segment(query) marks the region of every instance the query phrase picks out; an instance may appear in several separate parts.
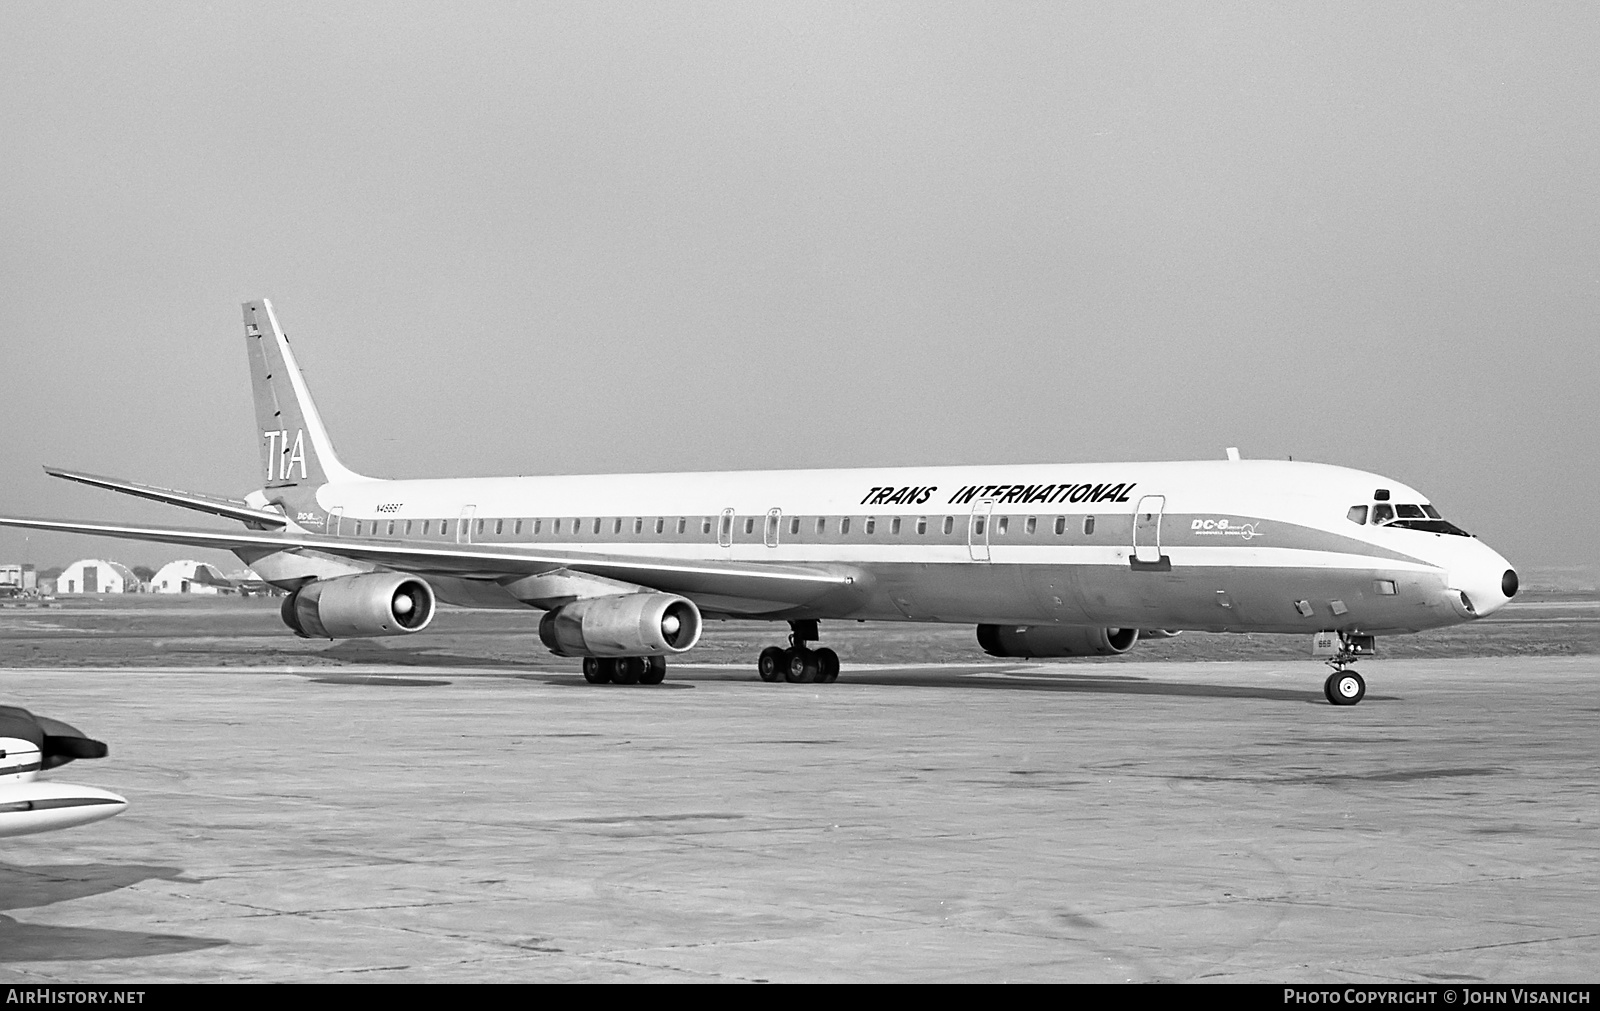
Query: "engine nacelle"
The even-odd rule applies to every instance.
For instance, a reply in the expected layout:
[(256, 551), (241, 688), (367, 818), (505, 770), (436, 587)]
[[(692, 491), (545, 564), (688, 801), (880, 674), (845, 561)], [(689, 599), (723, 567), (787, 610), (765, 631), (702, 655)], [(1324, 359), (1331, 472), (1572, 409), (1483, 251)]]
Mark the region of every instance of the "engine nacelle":
[(1041, 658), (1123, 654), (1132, 647), (1141, 633), (1135, 628), (1105, 628), (999, 625), (981, 624), (977, 626), (977, 641), (988, 655), (1006, 658)]
[(344, 576), (308, 583), (285, 598), (281, 613), (284, 622), (300, 637), (333, 639), (400, 635), (420, 631), (430, 623), (435, 611), (435, 599), (431, 587), (421, 577), (391, 572)]
[(633, 593), (582, 599), (547, 612), (540, 623), (539, 634), (545, 645), (556, 655), (605, 657), (638, 656), (681, 653), (693, 647), (700, 637), (702, 626), (701, 615), (693, 602), (683, 597), (662, 593)]

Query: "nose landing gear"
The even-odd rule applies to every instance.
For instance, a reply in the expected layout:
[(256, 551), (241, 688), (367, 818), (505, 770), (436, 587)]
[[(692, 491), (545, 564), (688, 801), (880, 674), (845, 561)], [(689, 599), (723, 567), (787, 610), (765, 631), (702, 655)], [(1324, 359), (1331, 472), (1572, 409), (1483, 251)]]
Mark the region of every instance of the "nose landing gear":
[(1338, 636), (1338, 650), (1324, 661), (1334, 670), (1325, 681), (1324, 688), (1325, 696), (1330, 703), (1337, 706), (1353, 706), (1364, 698), (1366, 687), (1364, 679), (1352, 667), (1356, 660), (1375, 651), (1375, 636), (1340, 632)]
[(819, 637), (817, 620), (790, 621), (791, 631), (789, 648), (769, 647), (761, 652), (758, 661), (758, 671), (762, 680), (768, 682), (786, 681), (790, 683), (832, 683), (838, 679), (841, 661), (835, 651), (826, 647), (814, 650), (807, 647), (806, 643), (816, 641)]

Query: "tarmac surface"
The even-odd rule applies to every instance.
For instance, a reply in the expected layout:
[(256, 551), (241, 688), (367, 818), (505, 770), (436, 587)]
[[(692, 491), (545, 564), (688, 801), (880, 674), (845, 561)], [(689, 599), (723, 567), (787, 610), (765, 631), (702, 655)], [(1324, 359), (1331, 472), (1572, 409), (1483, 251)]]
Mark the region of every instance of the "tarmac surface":
[(1252, 981), (1579, 982), (1600, 979), (1600, 656), (1375, 659), (1363, 665), (1370, 693), (1358, 707), (1332, 708), (1321, 696), (1323, 669), (1310, 659), (1202, 663), (849, 665), (835, 686), (763, 685), (746, 665), (676, 665), (662, 687), (587, 686), (568, 663), (498, 666), (382, 664), (239, 666), (22, 666), (0, 670), (0, 701), (68, 721), (111, 745), (111, 755), (45, 775), (122, 792), (132, 804), (119, 818), (65, 832), (0, 840), (0, 982), (309, 981)]

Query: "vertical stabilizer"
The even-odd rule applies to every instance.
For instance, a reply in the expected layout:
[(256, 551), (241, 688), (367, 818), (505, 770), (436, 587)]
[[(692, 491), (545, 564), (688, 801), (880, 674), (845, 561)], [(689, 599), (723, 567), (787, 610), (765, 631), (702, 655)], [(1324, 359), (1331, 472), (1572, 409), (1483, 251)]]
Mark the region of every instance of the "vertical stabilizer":
[(313, 497), (316, 489), (325, 483), (365, 480), (346, 468), (338, 459), (291, 350), (268, 301), (263, 299), (242, 304), (256, 413), (264, 491), (268, 499), (280, 501), (294, 518), (297, 513), (322, 512)]

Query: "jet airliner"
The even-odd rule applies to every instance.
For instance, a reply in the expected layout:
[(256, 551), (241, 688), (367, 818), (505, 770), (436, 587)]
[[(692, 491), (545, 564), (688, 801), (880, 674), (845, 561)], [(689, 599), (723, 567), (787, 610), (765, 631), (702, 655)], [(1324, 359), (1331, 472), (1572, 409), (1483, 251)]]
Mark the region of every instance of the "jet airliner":
[(1421, 492), (1378, 474), (1308, 462), (1241, 460), (933, 467), (394, 480), (363, 477), (340, 462), (269, 301), (243, 305), (264, 486), (240, 498), (188, 492), (49, 467), (51, 475), (238, 521), (238, 532), (3, 517), (0, 524), (230, 550), (286, 595), (281, 616), (293, 633), (318, 638), (404, 636), (427, 628), (440, 601), (469, 607), (540, 609), (539, 637), (556, 656), (582, 658), (584, 677), (594, 683), (660, 683), (670, 657), (693, 648), (708, 617), (786, 621), (788, 642), (763, 649), (755, 665), (763, 681), (832, 682), (840, 674), (837, 653), (816, 644), (823, 621), (868, 620), (972, 624), (982, 650), (1000, 658), (1042, 658), (1121, 654), (1143, 639), (1191, 630), (1310, 634), (1331, 667), (1323, 692), (1334, 705), (1355, 705), (1366, 691), (1353, 663), (1373, 650), (1376, 637), (1469, 622), (1501, 608), (1518, 591), (1518, 575), (1501, 555), (1446, 520)]

